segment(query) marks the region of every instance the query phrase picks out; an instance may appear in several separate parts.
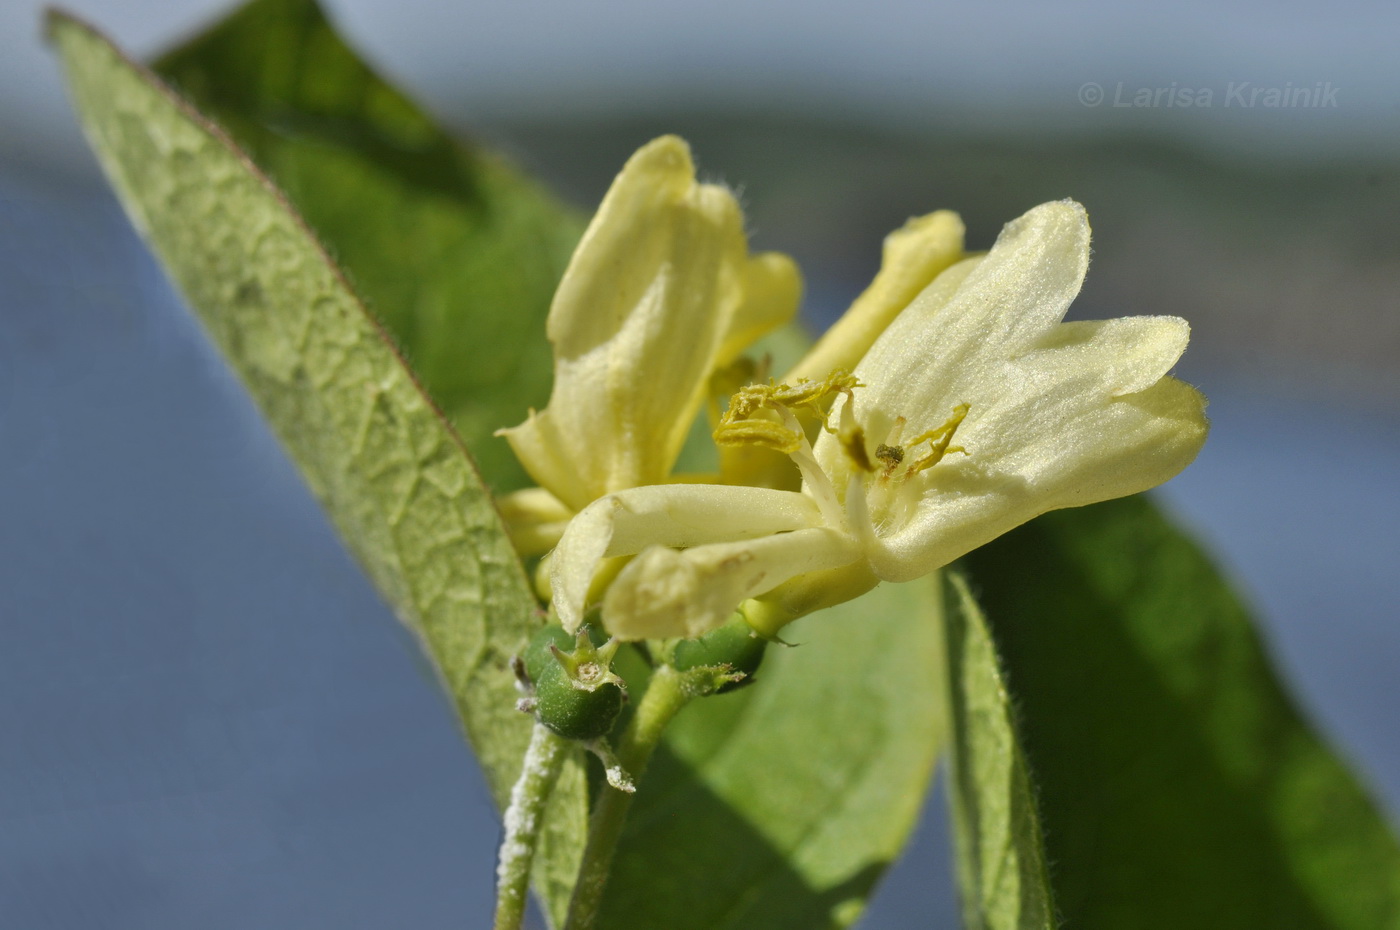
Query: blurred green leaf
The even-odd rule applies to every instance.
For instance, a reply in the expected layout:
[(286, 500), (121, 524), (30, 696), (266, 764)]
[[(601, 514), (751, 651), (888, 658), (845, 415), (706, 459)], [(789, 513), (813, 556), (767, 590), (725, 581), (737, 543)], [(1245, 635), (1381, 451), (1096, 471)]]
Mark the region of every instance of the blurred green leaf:
[(957, 875), (965, 926), (971, 930), (1055, 930), (1054, 898), (1046, 868), (1042, 831), (1025, 757), (1019, 742), (1014, 711), (987, 623), (960, 573), (949, 572), (944, 585), (944, 621), (950, 720), (948, 786), (957, 850)]
[(602, 926), (610, 930), (663, 927), (667, 930), (814, 930), (847, 926), (859, 916), (874, 884), (901, 851), (921, 811), (943, 731), (943, 695), (936, 598), (928, 582), (881, 587), (861, 599), (815, 615), (784, 631), (797, 647), (771, 646), (752, 687), (692, 702), (672, 726), (640, 788), (605, 899)]
[(1045, 516), (968, 556), (965, 562), (994, 638), (1015, 708), (1017, 737), (1035, 784), (1055, 902), (1065, 926), (1085, 930), (1216, 928), (1272, 930), (1368, 930), (1400, 927), (1400, 849), (1376, 806), (1344, 765), (1306, 723), (1282, 688), (1244, 608), (1204, 554), (1141, 496)]
[[(420, 635), (455, 702), (498, 803), (503, 802), (518, 771), (531, 723), (514, 709), (516, 696), (507, 664), (539, 622), (535, 601), (490, 500), (462, 444), (416, 383), (394, 346), (290, 204), (222, 133), (92, 29), (62, 14), (50, 15), (49, 30), (66, 67), (74, 102), (86, 132), (132, 219), (243, 380), (345, 539), (399, 615)], [(582, 844), (586, 807), (581, 774), (576, 765), (552, 807), (549, 834), (537, 871), (538, 884), (556, 910), (566, 897)]]
[(459, 431), (491, 487), (500, 492), (528, 484), (505, 441), (491, 437), (494, 430), (521, 422), (530, 406), (542, 407), (548, 398), (552, 361), (543, 326), (550, 299), (583, 227), (581, 218), (497, 157), (449, 136), (413, 103), (377, 75), (336, 33), (313, 0), (253, 0), (215, 27), (158, 60), (154, 69), (224, 128), (285, 193), (349, 277), (370, 308), (392, 334), (420, 381)]

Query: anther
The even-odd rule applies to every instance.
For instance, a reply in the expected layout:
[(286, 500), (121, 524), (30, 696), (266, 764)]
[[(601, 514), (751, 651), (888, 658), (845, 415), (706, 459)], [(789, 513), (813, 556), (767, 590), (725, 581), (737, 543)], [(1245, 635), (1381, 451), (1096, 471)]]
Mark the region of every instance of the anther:
[(876, 450), (875, 457), (885, 464), (887, 470), (892, 470), (902, 462), (905, 454), (903, 447), (892, 445), (880, 444)]
[(820, 382), (803, 379), (792, 385), (783, 383), (753, 384), (740, 388), (732, 397), (713, 434), (714, 441), (720, 445), (760, 445), (788, 454), (797, 450), (803, 438), (801, 434), (770, 418), (765, 412), (804, 408), (821, 414), (823, 402), (838, 392), (849, 394), (852, 389), (861, 385), (855, 377), (839, 370)]

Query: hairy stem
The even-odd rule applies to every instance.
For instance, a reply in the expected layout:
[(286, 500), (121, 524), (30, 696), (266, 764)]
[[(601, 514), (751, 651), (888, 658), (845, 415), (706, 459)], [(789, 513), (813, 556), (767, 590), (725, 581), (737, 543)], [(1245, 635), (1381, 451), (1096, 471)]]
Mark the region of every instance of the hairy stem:
[[(572, 898), (565, 930), (593, 930), (596, 924), (614, 853), (633, 799), (633, 794), (604, 787), (592, 814), (588, 841)], [(697, 693), (685, 674), (663, 664), (655, 671), (634, 715), (618, 742), (616, 754), (621, 765), (638, 785), (666, 726), (680, 709)]]
[(545, 806), (561, 772), (563, 762), (570, 748), (570, 743), (542, 724), (536, 723), (523, 761), (521, 774), (512, 790), (510, 802), (504, 817), (505, 832), (500, 846), (497, 871), (497, 900), (493, 930), (519, 930), (527, 903), (531, 867), (537, 846)]

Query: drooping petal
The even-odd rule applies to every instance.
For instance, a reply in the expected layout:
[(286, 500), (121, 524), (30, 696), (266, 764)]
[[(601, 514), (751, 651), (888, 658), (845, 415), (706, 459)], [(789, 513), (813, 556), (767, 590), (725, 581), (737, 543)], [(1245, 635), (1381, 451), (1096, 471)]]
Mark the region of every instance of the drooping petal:
[(963, 257), (964, 226), (959, 216), (951, 211), (938, 211), (931, 214), (911, 219), (900, 229), (887, 236), (884, 243), (881, 268), (872, 283), (783, 380), (791, 383), (801, 378), (818, 381), (837, 369), (851, 371), (884, 330), (936, 277)]
[(859, 559), (859, 549), (850, 537), (825, 528), (810, 528), (761, 537), (753, 540), (702, 545), (680, 551), (662, 546), (650, 546), (625, 567), (609, 588), (603, 604), (603, 623), (611, 635), (626, 640), (654, 639), (675, 637), (694, 638), (722, 626), (745, 599), (770, 591), (795, 576), (837, 568)]
[(634, 554), (649, 546), (688, 547), (723, 541), (745, 540), (791, 530), (820, 525), (820, 515), (811, 499), (799, 493), (747, 487), (678, 484), (634, 488), (605, 496), (582, 510), (570, 523), (551, 558), (550, 568), (553, 603), (563, 625), (572, 632), (582, 623), (593, 578), (604, 558)]
[(758, 271), (751, 268), (740, 209), (733, 195), (721, 186), (697, 183), (688, 147), (681, 139), (667, 136), (647, 144), (631, 158), (613, 184), (575, 252), (551, 306), (547, 330), (555, 355), (554, 386), (548, 406), (519, 426), (502, 432), (534, 480), (576, 511), (609, 491), (664, 482), (703, 398), (706, 383), (743, 299), (748, 281), (776, 290), (777, 259), (760, 259)]

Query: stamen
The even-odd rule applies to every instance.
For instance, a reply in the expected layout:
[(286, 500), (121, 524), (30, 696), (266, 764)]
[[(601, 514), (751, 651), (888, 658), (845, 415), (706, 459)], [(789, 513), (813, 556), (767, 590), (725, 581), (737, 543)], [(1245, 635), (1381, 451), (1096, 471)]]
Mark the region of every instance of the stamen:
[(916, 474), (935, 465), (948, 454), (957, 453), (967, 454), (963, 447), (950, 445), (953, 436), (971, 408), (968, 404), (962, 403), (953, 408), (953, 413), (944, 424), (917, 437), (908, 443), (908, 448), (912, 448), (924, 442), (930, 442), (930, 450), (910, 465), (907, 474)]
[(803, 437), (802, 431), (774, 421), (770, 413), (796, 409), (808, 409), (819, 414), (823, 413), (823, 402), (834, 394), (847, 393), (861, 385), (855, 377), (839, 370), (819, 382), (802, 379), (791, 385), (783, 383), (753, 384), (742, 387), (734, 394), (713, 433), (714, 442), (722, 446), (759, 445), (787, 454), (795, 452)]
[(830, 479), (817, 462), (810, 445), (803, 433), (795, 415), (784, 407), (780, 412), (788, 426), (801, 436), (797, 450), (790, 455), (801, 473), (805, 487), (817, 504), (825, 522), (831, 528), (843, 526), (842, 511)]
[(897, 416), (886, 438), (886, 443), (890, 446), (902, 449), (901, 442), (904, 430), (907, 426), (907, 422), (906, 418), (902, 416)]
[(773, 420), (756, 417), (726, 424), (722, 421), (714, 433), (716, 444), (730, 446), (757, 445), (790, 455), (798, 450), (802, 439), (802, 433), (794, 431)]
[(848, 390), (840, 413), (838, 429), (834, 431), (842, 445), (844, 451), (853, 464), (861, 471), (870, 472), (875, 470), (869, 458), (865, 440), (865, 432), (855, 419), (853, 392)]
[(746, 356), (742, 356), (724, 367), (717, 370), (711, 375), (708, 387), (707, 416), (712, 429), (717, 428), (722, 416), (721, 402), (749, 384), (767, 380), (772, 366), (771, 355), (766, 355), (758, 361)]
[(878, 536), (871, 515), (870, 503), (867, 499), (862, 479), (853, 473), (849, 479), (845, 503), (845, 511), (849, 527), (865, 546), (877, 546)]

